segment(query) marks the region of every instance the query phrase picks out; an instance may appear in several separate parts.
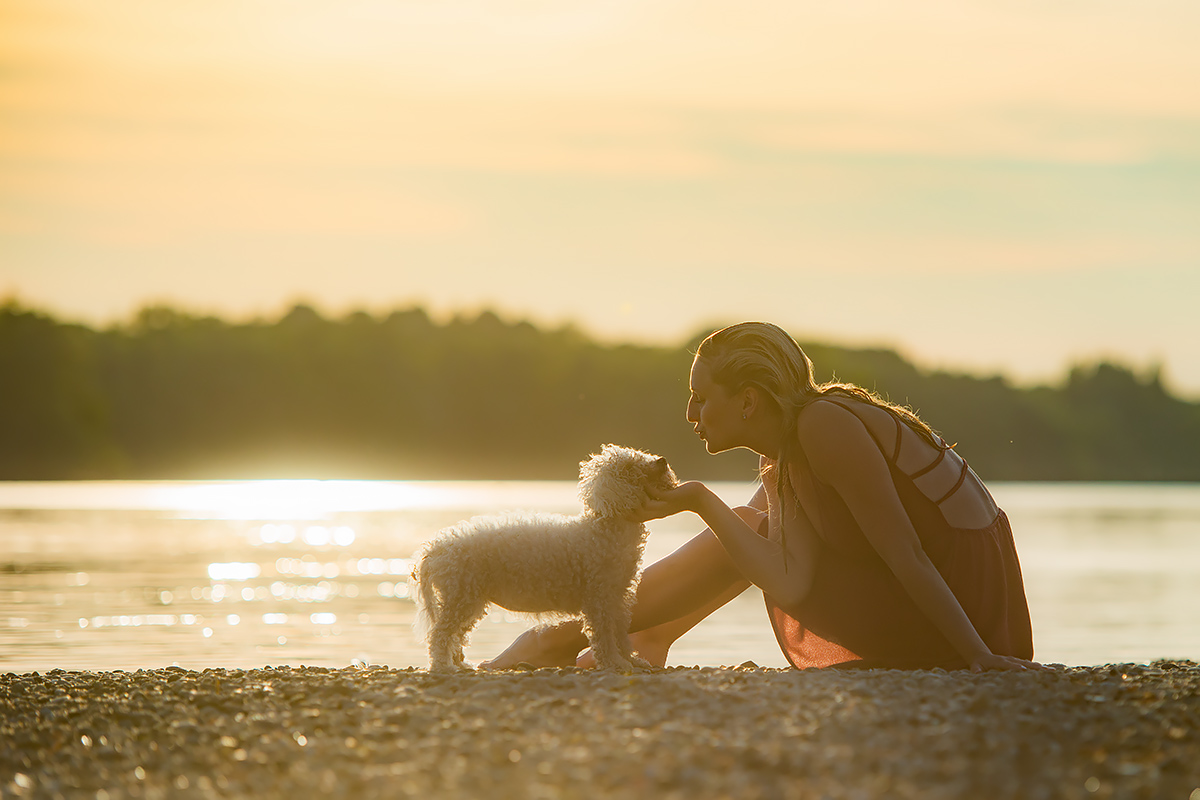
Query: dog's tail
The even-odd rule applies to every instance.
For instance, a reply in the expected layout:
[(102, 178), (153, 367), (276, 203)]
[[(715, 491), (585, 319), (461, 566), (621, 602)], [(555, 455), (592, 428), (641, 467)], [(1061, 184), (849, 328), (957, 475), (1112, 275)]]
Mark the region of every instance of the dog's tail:
[(427, 563), (430, 552), (426, 551), (416, 563), (411, 573), (409, 582), (410, 592), (416, 603), (417, 612), (413, 625), (414, 630), (421, 638), (425, 638), (436, 622), (440, 612), (440, 603), (435, 590), (430, 572), (431, 563)]

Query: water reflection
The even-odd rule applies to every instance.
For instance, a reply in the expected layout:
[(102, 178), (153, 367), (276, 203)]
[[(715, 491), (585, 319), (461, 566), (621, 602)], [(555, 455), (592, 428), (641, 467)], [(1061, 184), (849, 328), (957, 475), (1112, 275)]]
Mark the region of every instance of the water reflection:
[[(292, 521), (322, 520), (353, 512), (439, 510), (478, 506), (484, 508), (501, 507), (516, 494), (526, 498), (530, 508), (563, 503), (565, 483), (529, 481), (402, 482), (327, 480), (267, 480), (226, 482), (152, 481), (0, 482), (0, 509), (123, 511), (135, 510), (165, 512), (178, 518), (283, 521), (295, 532)], [(569, 496), (574, 498), (574, 487), (568, 487)]]
[[(424, 665), (425, 649), (410, 629), (415, 613), (408, 583), (415, 550), (429, 535), (468, 516), (520, 507), (572, 513), (578, 508), (572, 483), (466, 483), (428, 484), (293, 481), (207, 484), (0, 484), (0, 669), (103, 668), (133, 669), (178, 663), (185, 667), (371, 663)], [(1035, 642), (1041, 659), (1074, 663), (1200, 656), (1200, 635), (1189, 616), (1200, 603), (1200, 495), (1199, 487), (1065, 487), (1008, 485), (995, 487), (1014, 524), (1035, 624)], [(784, 665), (762, 610), (761, 597), (748, 593), (689, 635), (674, 648), (672, 663), (737, 663), (749, 659), (774, 667)], [(475, 630), (468, 659), (492, 656), (529, 622), (499, 609)], [(695, 517), (685, 515), (653, 523), (646, 559), (662, 557), (698, 528)], [(752, 492), (745, 484), (717, 487), (732, 502), (743, 502)]]
[[(499, 510), (514, 502), (511, 486), (492, 484), (405, 484), (358, 482), (291, 481), (229, 484), (0, 484), (0, 621), (0, 668), (15, 670), (52, 668), (135, 668), (176, 663), (186, 666), (251, 666), (266, 663), (391, 663), (399, 666), (424, 663), (424, 647), (410, 631), (414, 613), (407, 584), (415, 548), (432, 533), (467, 516)], [(536, 484), (520, 504), (571, 512), (577, 504), (572, 485)], [(506, 493), (507, 503), (489, 506)]]

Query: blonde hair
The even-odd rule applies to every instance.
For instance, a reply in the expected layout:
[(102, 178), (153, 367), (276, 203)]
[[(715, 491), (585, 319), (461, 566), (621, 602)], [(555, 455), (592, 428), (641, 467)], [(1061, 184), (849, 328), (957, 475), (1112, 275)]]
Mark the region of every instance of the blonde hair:
[(799, 412), (814, 400), (833, 395), (847, 397), (881, 408), (908, 426), (932, 445), (939, 448), (944, 446), (933, 430), (910, 409), (894, 404), (857, 385), (838, 382), (816, 383), (811, 361), (794, 339), (778, 326), (763, 322), (744, 322), (721, 329), (706, 337), (696, 350), (696, 357), (704, 361), (714, 382), (733, 394), (753, 385), (782, 411), (784, 429), (775, 469), (776, 491), (782, 505), (792, 493), (789, 489), (788, 462), (799, 449), (796, 429)]

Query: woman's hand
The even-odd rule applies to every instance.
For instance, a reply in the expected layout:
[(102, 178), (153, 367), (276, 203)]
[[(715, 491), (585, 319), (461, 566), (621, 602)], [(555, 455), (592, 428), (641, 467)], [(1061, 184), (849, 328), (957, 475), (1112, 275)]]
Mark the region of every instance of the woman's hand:
[(632, 517), (635, 521), (642, 522), (664, 518), (685, 511), (698, 512), (705, 496), (709, 490), (701, 482), (692, 481), (681, 484), (675, 488), (663, 491), (648, 490), (649, 497), (639, 510), (634, 512)]
[(970, 666), (970, 671), (978, 673), (989, 671), (1040, 671), (1048, 669), (1040, 664), (1035, 662), (1008, 656), (1002, 656), (989, 653), (985, 656), (972, 659)]

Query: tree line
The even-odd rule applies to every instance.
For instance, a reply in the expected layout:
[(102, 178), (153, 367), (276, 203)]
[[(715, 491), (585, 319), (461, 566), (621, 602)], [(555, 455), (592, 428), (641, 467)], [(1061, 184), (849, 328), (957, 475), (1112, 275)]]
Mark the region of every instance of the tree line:
[[(691, 352), (701, 337), (670, 347), (600, 344), (570, 326), (548, 331), (487, 312), (438, 324), (418, 307), (375, 316), (360, 312), (332, 320), (301, 304), (277, 320), (233, 323), (161, 307), (145, 308), (129, 322), (105, 329), (69, 324), (9, 301), (0, 311), (0, 480), (321, 477), (421, 479), (574, 477), (577, 462), (608, 441), (665, 454), (683, 477), (751, 480), (756, 459), (745, 451), (710, 458), (684, 419)], [(1061, 385), (1021, 388), (1002, 378), (924, 371), (892, 351), (803, 342), (822, 380), (852, 381), (917, 410), (960, 451), (986, 480), (1200, 481), (1200, 405), (1169, 395), (1157, 373), (1139, 374), (1119, 364), (1100, 363), (1073, 368)]]

